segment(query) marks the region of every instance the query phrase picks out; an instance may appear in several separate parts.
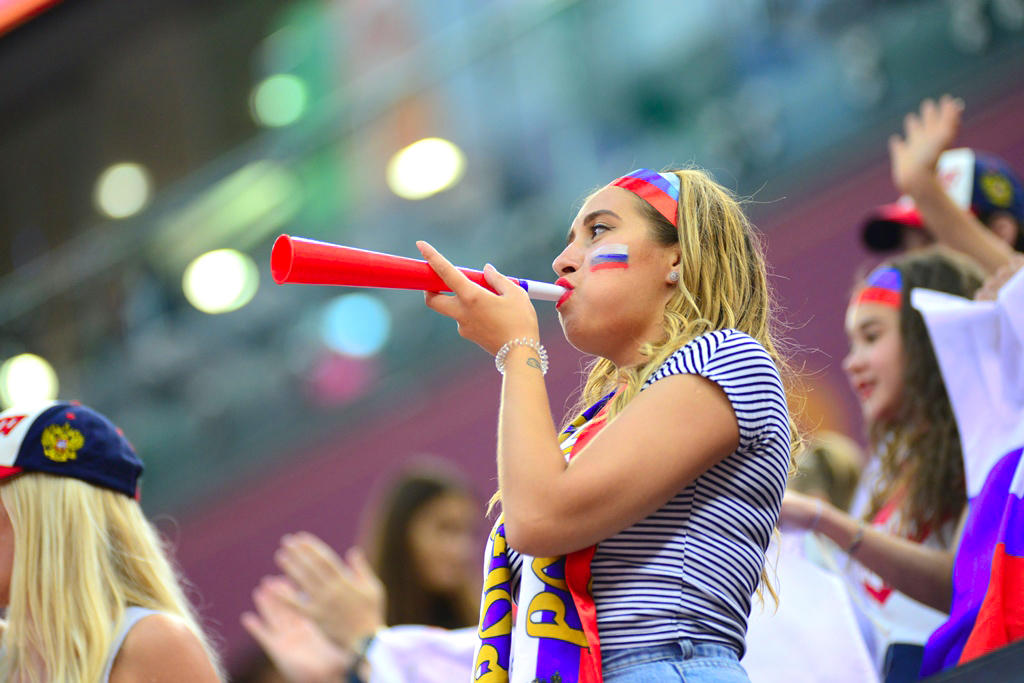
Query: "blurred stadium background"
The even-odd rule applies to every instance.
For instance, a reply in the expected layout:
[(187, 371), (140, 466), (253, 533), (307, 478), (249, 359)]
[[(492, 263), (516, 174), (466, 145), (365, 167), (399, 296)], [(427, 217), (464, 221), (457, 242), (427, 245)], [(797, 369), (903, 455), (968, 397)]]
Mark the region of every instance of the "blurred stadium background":
[[(270, 245), (281, 232), (413, 257), (415, 239), (429, 239), (458, 264), (477, 267), (490, 260), (508, 274), (545, 280), (575, 209), (587, 190), (636, 167), (694, 162), (751, 201), (750, 213), (766, 236), (774, 280), (804, 376), (807, 424), (860, 434), (859, 416), (838, 364), (846, 351), (841, 317), (855, 273), (873, 261), (860, 245), (858, 221), (871, 206), (894, 199), (884, 141), (923, 97), (952, 92), (968, 101), (962, 143), (1001, 154), (1021, 169), (1024, 156), (1024, 0), (905, 1), (833, 0), (652, 1), (472, 0), (133, 0), (10, 0), (0, 4), (0, 355), (0, 402), (47, 393), (82, 400), (115, 418), (146, 461), (143, 504), (177, 545), (179, 559), (235, 667), (255, 648), (237, 622), (282, 533), (304, 527), (343, 547), (356, 540), (374, 492), (411, 454), (437, 453), (465, 467), (484, 501), (494, 487), (493, 440), (499, 378), (489, 357), (458, 338), (453, 324), (426, 310), (418, 293), (273, 285), (269, 275)], [(582, 358), (562, 340), (551, 304), (538, 305), (552, 359), (551, 391), (557, 413), (578, 381)]]

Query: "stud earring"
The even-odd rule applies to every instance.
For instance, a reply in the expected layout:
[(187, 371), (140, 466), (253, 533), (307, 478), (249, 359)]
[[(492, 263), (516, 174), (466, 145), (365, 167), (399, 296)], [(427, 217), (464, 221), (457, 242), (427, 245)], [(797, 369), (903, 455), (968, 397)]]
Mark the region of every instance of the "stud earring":
[(679, 280), (679, 273), (676, 271), (671, 271), (668, 276), (669, 281), (673, 283), (677, 283)]

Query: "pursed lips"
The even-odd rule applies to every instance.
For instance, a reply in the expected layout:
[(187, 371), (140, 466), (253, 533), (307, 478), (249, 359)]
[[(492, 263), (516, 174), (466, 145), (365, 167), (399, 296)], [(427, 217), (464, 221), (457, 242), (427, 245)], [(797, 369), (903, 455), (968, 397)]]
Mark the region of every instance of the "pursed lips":
[(555, 304), (556, 309), (562, 306), (571, 296), (574, 288), (565, 278), (559, 278), (555, 284), (566, 289), (566, 291)]

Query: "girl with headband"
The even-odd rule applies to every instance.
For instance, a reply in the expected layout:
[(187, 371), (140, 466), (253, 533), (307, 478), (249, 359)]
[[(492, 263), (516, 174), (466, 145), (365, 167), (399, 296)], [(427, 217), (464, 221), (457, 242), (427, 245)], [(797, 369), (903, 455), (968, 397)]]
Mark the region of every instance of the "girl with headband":
[(76, 403), (51, 403), (33, 406), (16, 406), (0, 413), (0, 605), (7, 607), (0, 640), (0, 680), (33, 683), (48, 681), (117, 683), (191, 681), (198, 683), (221, 681), (218, 660), (199, 625), (155, 529), (147, 521), (137, 500), (142, 464), (122, 432), (101, 414)]
[(534, 310), (525, 292), (487, 265), (485, 276), (497, 295), (469, 281), (432, 247), (420, 241), (420, 251), (455, 294), (426, 293), (427, 306), (457, 321), (459, 333), (491, 353), (503, 378), (498, 429), (498, 478), (502, 513), (492, 530), (485, 554), (485, 580), (474, 674), (477, 681), (607, 681), (687, 680), (748, 681), (740, 664), (751, 601), (764, 577), (765, 553), (778, 515), (795, 437), (783, 390), (764, 261), (757, 237), (735, 198), (698, 169), (659, 173), (641, 169), (618, 179), (589, 196), (568, 231), (567, 245), (552, 264), (566, 293), (556, 306), (565, 336), (576, 348), (595, 357), (577, 404), (560, 430), (554, 425), (544, 377), (548, 363)]
[(781, 524), (812, 530), (829, 538), (854, 561), (847, 568), (857, 604), (867, 618), (864, 628), (867, 644), (884, 669), (897, 665), (885, 651), (892, 643), (923, 644), (932, 630), (945, 621), (950, 602), (950, 580), (958, 521), (967, 501), (959, 436), (943, 382), (923, 319), (909, 304), (910, 291), (917, 286), (970, 298), (983, 281), (980, 268), (957, 253), (941, 248), (929, 248), (891, 260), (872, 271), (854, 293), (847, 311), (846, 326), (851, 348), (842, 365), (860, 402), (872, 449), (878, 461), (868, 466), (867, 505), (861, 520), (817, 499), (788, 491), (783, 504)]

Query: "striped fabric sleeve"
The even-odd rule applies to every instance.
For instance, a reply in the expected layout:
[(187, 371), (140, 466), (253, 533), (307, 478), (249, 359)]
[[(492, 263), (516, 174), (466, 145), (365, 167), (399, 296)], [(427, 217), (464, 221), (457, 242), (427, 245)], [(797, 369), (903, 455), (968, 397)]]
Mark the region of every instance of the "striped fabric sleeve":
[(645, 386), (670, 376), (682, 374), (697, 374), (715, 383), (723, 390), (730, 401), (738, 422), (740, 434), (740, 450), (747, 451), (763, 442), (765, 438), (775, 437), (784, 429), (788, 440), (788, 412), (785, 394), (778, 368), (768, 352), (757, 340), (738, 330), (728, 329), (709, 332), (695, 339), (676, 352), (650, 377)]

